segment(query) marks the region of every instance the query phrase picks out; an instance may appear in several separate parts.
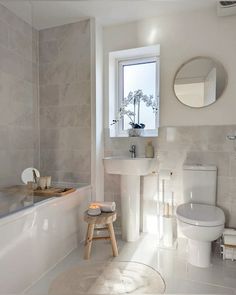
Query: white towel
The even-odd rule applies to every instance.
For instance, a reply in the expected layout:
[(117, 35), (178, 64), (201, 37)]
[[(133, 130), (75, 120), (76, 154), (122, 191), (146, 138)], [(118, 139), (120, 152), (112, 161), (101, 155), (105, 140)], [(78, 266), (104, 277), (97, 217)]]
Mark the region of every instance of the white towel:
[(97, 204), (100, 208), (102, 212), (114, 212), (116, 209), (116, 203), (114, 202), (99, 202), (95, 201), (92, 203), (90, 204)]

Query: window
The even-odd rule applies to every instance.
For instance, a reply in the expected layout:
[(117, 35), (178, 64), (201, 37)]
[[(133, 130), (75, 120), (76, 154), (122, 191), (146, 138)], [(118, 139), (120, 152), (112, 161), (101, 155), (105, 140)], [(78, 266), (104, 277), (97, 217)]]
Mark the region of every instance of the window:
[[(109, 133), (110, 137), (128, 137), (128, 130), (138, 123), (142, 128), (145, 124), (145, 128), (142, 131), (142, 136), (158, 136), (159, 118), (159, 77), (160, 79), (159, 70), (160, 44), (158, 44), (148, 46), (109, 52), (109, 57), (108, 72), (104, 72), (108, 74), (108, 76), (105, 80), (105, 88), (109, 98), (107, 106), (108, 110)], [(108, 83), (108, 87), (106, 88), (106, 83)]]
[(121, 135), (127, 133), (127, 130), (131, 128), (131, 124), (145, 125), (144, 135), (157, 135), (157, 130), (159, 123), (159, 59), (156, 57), (150, 57), (148, 58), (133, 59), (122, 61), (118, 61), (118, 110), (122, 114), (121, 119), (118, 124), (118, 133)]

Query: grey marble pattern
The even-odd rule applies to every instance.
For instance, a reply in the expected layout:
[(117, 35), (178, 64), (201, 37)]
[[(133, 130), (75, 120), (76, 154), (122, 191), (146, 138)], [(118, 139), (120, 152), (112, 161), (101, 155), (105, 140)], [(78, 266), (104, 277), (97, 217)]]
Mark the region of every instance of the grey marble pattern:
[[(236, 142), (227, 139), (227, 134), (236, 134), (236, 125), (228, 126), (202, 126), (170, 127), (160, 127), (158, 138), (151, 138), (155, 147), (155, 153), (159, 160), (159, 169), (170, 169), (173, 173), (172, 181), (166, 182), (166, 186), (167, 191), (174, 191), (176, 205), (183, 203), (182, 186), (182, 167), (184, 163), (193, 164), (198, 163), (216, 165), (218, 169), (217, 200), (217, 205), (223, 209), (226, 215), (226, 222), (227, 226), (236, 227)], [(109, 138), (108, 133), (106, 129), (105, 138), (105, 155), (110, 156), (129, 155), (128, 149), (132, 142), (137, 145), (138, 156), (143, 156), (145, 146), (147, 139), (143, 138), (138, 138), (134, 139), (128, 138)], [(105, 198), (111, 200), (120, 200), (120, 179), (116, 176), (109, 175), (105, 174)]]
[(40, 167), (42, 173), (52, 176), (55, 181), (61, 181), (80, 182), (90, 183), (91, 175), (91, 116), (90, 83), (90, 22), (88, 20), (43, 30), (39, 31), (39, 72), (40, 94)]
[(39, 135), (38, 128), (38, 43), (38, 35), (37, 31), (6, 8), (0, 4), (0, 107), (0, 134), (1, 138), (0, 151), (0, 164), (1, 168), (0, 179), (0, 186), (22, 183), (20, 176), (23, 169), (30, 166), (39, 166), (38, 153), (38, 139)]

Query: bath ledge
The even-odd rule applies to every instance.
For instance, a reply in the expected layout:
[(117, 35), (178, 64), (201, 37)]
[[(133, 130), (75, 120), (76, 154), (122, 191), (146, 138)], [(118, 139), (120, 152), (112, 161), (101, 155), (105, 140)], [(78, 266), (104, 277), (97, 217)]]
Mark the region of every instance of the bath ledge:
[(39, 209), (47, 206), (50, 204), (55, 203), (60, 203), (65, 201), (68, 197), (72, 197), (77, 194), (75, 193), (81, 192), (87, 189), (91, 189), (91, 185), (85, 185), (87, 186), (82, 186), (77, 188), (76, 191), (73, 192), (64, 196), (60, 196), (60, 197), (53, 196), (37, 203), (35, 203), (18, 211), (10, 213), (7, 215), (0, 217), (0, 226), (16, 221), (16, 220), (31, 214), (36, 214), (37, 209)]

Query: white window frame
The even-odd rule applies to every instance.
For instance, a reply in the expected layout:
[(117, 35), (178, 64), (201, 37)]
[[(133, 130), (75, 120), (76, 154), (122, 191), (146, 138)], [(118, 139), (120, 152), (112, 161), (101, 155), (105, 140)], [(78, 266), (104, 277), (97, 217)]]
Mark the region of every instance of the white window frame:
[[(116, 109), (118, 113), (119, 111), (123, 97), (124, 82), (124, 76), (123, 67), (127, 65), (134, 65), (147, 63), (156, 62), (156, 95), (158, 110), (155, 116), (155, 129), (144, 129), (142, 135), (146, 137), (158, 136), (159, 120), (159, 115), (160, 111), (159, 107), (160, 87), (160, 61), (159, 56), (150, 56), (146, 57), (142, 57), (138, 58), (138, 57), (133, 58), (121, 59), (117, 60), (117, 85), (116, 90), (117, 88), (116, 101)], [(116, 136), (119, 137), (123, 137), (127, 136), (127, 130), (123, 130), (123, 119), (122, 119), (117, 123), (116, 128)]]

